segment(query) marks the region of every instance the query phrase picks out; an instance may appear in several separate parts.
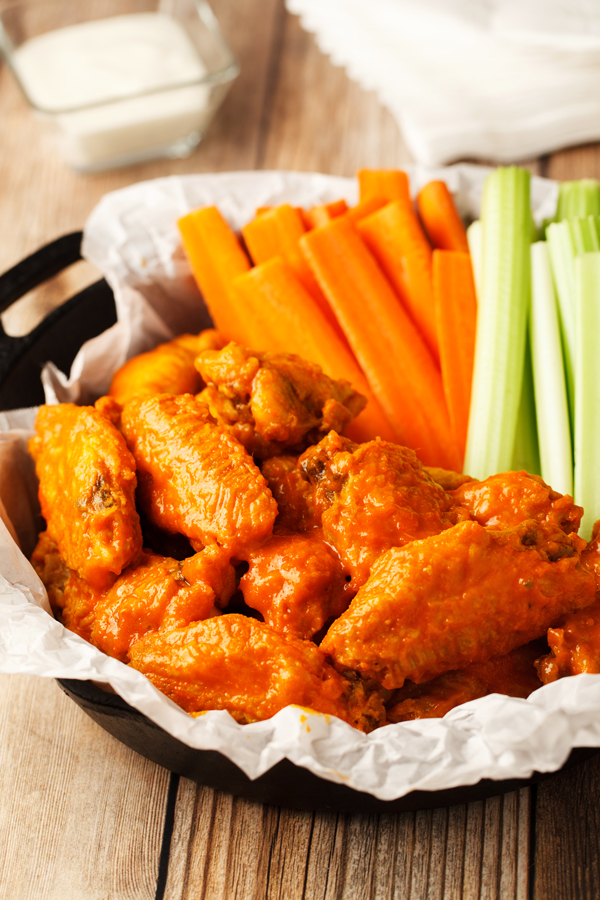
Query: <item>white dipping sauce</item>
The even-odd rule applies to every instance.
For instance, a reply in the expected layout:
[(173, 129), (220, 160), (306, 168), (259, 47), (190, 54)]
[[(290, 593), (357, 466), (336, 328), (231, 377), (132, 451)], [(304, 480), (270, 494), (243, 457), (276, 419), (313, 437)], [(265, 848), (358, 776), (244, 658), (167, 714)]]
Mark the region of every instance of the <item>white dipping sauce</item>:
[[(80, 169), (90, 169), (152, 155), (152, 151), (182, 141), (195, 132), (201, 132), (207, 123), (210, 110), (210, 87), (205, 84), (178, 85), (200, 81), (207, 71), (187, 31), (177, 20), (165, 14), (150, 12), (96, 20), (52, 31), (26, 41), (13, 54), (15, 68), (32, 103), (60, 123), (66, 140), (66, 155), (70, 163)], [(131, 96), (157, 90), (150, 96)]]

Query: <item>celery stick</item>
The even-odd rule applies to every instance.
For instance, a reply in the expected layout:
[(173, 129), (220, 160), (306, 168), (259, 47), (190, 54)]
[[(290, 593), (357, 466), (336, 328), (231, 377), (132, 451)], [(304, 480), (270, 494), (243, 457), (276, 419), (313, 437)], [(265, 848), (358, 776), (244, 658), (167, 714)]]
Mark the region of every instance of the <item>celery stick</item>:
[(481, 220), (475, 220), (467, 229), (467, 238), (471, 259), (477, 299), (479, 298), (481, 292), (482, 270), (483, 238)]
[(575, 377), (574, 489), (576, 502), (584, 507), (584, 514), (581, 525), (581, 535), (588, 541), (591, 536), (593, 523), (600, 517), (600, 467), (597, 462), (600, 445), (600, 354), (598, 348), (598, 337), (600, 333), (600, 252), (583, 254), (575, 259), (576, 354)]
[(497, 169), (486, 180), (482, 205), (483, 253), (482, 287), (479, 301), (471, 406), (464, 471), (480, 479), (510, 468), (513, 457), (517, 422), (522, 390), (526, 327), (529, 306), (531, 217), (530, 206), (530, 176), (526, 170), (511, 167)]
[(529, 333), (526, 338), (523, 377), (523, 384), (519, 408), (511, 468), (516, 471), (523, 470), (531, 474), (541, 474), (541, 468), (537, 426), (537, 418), (532, 365), (531, 344), (531, 338)]
[(558, 300), (559, 316), (563, 343), (568, 399), (572, 419), (574, 396), (575, 323), (575, 298), (574, 267), (575, 253), (572, 232), (567, 221), (551, 224), (546, 231), (552, 274)]
[(600, 250), (600, 245), (596, 223), (596, 217), (592, 216), (584, 217), (576, 217), (569, 220), (568, 219), (576, 255), (589, 252), (595, 252)]
[(562, 493), (573, 494), (573, 465), (569, 414), (557, 302), (551, 273), (547, 242), (538, 242), (531, 246), (531, 272), (532, 284), (530, 328), (537, 423), (542, 478), (551, 486)]
[(589, 215), (600, 215), (600, 182), (595, 179), (583, 179), (575, 181), (560, 183), (557, 208), (556, 221), (578, 217), (585, 217)]

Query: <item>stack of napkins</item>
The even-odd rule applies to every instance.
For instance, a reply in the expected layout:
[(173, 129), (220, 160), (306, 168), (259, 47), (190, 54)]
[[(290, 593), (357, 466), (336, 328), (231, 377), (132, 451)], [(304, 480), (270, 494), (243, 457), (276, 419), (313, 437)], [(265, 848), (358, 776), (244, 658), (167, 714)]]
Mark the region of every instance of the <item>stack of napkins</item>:
[(319, 47), (367, 89), (374, 89), (393, 113), (416, 160), (427, 165), (440, 165), (462, 158), (480, 158), (501, 162), (514, 161), (549, 152), (564, 146), (600, 139), (600, 0), (287, 0), (288, 11), (300, 15), (303, 26), (315, 34)]

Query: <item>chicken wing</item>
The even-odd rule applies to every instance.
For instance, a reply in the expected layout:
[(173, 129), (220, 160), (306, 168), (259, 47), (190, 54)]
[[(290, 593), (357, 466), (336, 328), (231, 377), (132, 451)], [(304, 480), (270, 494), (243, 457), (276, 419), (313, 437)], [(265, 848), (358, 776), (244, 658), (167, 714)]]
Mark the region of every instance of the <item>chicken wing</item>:
[(30, 440), (28, 448), (36, 463), (36, 471), (40, 482), (39, 493), (42, 514), (46, 520), (48, 535), (57, 545), (60, 554), (69, 568), (77, 571), (93, 588), (104, 589), (142, 550), (140, 522), (135, 506), (136, 473), (134, 460), (121, 434), (109, 420), (91, 407), (79, 407), (72, 404), (61, 404), (54, 406), (41, 406), (36, 421), (36, 435)]
[(266, 625), (235, 613), (209, 619), (181, 629), (147, 636), (132, 646), (129, 654), (131, 666), (147, 675), (155, 686), (191, 714), (217, 709), (227, 709), (238, 722), (248, 723), (268, 719), (290, 703), (339, 717), (366, 732), (385, 723), (385, 711), (381, 694), (371, 689), (359, 678), (342, 676), (327, 661), (321, 650), (313, 643), (275, 632)]
[(600, 539), (597, 535), (584, 549), (581, 556), (582, 565), (595, 577), (597, 596), (596, 603), (582, 610), (571, 613), (548, 630), (547, 639), (551, 652), (537, 661), (536, 665), (541, 679), (543, 683), (550, 683), (561, 677), (585, 673), (600, 673)]
[(146, 397), (161, 393), (177, 394), (198, 392), (202, 386), (202, 380), (194, 365), (194, 360), (199, 353), (206, 349), (220, 349), (228, 342), (216, 331), (210, 329), (197, 335), (183, 334), (171, 341), (159, 345), (152, 350), (129, 359), (113, 376), (108, 394), (122, 406), (135, 398)]
[(177, 396), (162, 394), (149, 399), (133, 401), (124, 407), (121, 427), (137, 464), (139, 486), (138, 500), (143, 511), (154, 524), (167, 531), (184, 534), (197, 551), (206, 544), (215, 543), (230, 551), (231, 556), (242, 558), (247, 551), (270, 535), (277, 512), (277, 506), (263, 477), (250, 456), (232, 435), (214, 422), (207, 408), (189, 394)]
[(456, 706), (493, 693), (505, 694), (509, 696), (525, 698), (542, 685), (534, 664), (543, 647), (543, 642), (537, 641), (514, 650), (505, 656), (469, 666), (461, 670), (450, 671), (428, 682), (418, 685), (408, 682), (395, 695), (387, 713), (388, 720), (393, 723), (423, 718), (442, 717)]
[(481, 482), (471, 481), (460, 486), (450, 494), (456, 503), (470, 511), (471, 517), (485, 527), (499, 529), (512, 528), (524, 521), (530, 519), (551, 524), (561, 528), (567, 534), (578, 531), (583, 511), (581, 507), (575, 505), (572, 497), (558, 493), (548, 486), (539, 476), (531, 475), (523, 471), (496, 474)]
[(318, 444), (308, 449), (299, 459), (305, 477), (316, 487), (313, 502), (316, 510), (322, 510), (322, 527), (325, 540), (334, 546), (352, 577), (352, 585), (356, 591), (367, 580), (373, 563), (388, 549), (436, 534), (453, 525), (462, 518), (468, 518), (468, 512), (453, 504), (450, 497), (426, 472), (413, 451), (400, 445), (378, 440), (358, 445), (332, 432)]
[(229, 561), (229, 554), (214, 545), (183, 561), (145, 553), (138, 565), (124, 571), (110, 590), (101, 597), (94, 610), (94, 620), (90, 634), (90, 641), (110, 656), (126, 661), (130, 647), (147, 634), (179, 628), (219, 613), (218, 606), (225, 605), (235, 591), (235, 572)]
[(146, 634), (161, 630), (171, 630), (219, 613), (221, 607), (225, 607), (236, 589), (235, 571), (226, 552), (214, 545), (182, 561), (144, 551), (137, 563), (125, 569), (110, 588), (103, 592), (94, 589), (66, 566), (55, 544), (46, 532), (41, 535), (31, 560), (46, 588), (54, 612), (65, 626), (98, 647), (110, 656), (126, 661), (129, 647)]
[(349, 382), (331, 379), (316, 365), (291, 354), (261, 353), (248, 350), (233, 342), (220, 351), (206, 351), (197, 356), (196, 365), (207, 387), (199, 396), (217, 420), (231, 431), (250, 453), (261, 460), (289, 450), (300, 452), (333, 428), (340, 431), (366, 406), (366, 398), (354, 391)]
[(561, 677), (585, 673), (592, 674), (600, 673), (600, 600), (592, 605), (582, 610), (567, 615), (560, 625), (548, 630), (547, 638), (551, 653), (539, 659), (537, 665), (540, 679), (545, 684), (550, 683)]
[(247, 605), (261, 613), (266, 623), (276, 631), (285, 632), (303, 639), (309, 639), (322, 629), (329, 618), (339, 616), (348, 606), (352, 596), (340, 560), (332, 549), (316, 533), (309, 536), (297, 534), (275, 536), (249, 557), (250, 568), (242, 578), (239, 585)]
[(320, 646), (339, 665), (355, 669), (367, 678), (375, 678), (390, 690), (402, 687), (406, 678), (417, 684), (454, 669), (506, 654), (513, 649), (539, 637), (564, 614), (592, 605), (596, 595), (595, 577), (581, 565), (580, 555), (585, 543), (574, 534), (566, 535), (558, 528), (530, 520), (511, 530), (493, 531), (469, 520), (437, 535), (390, 550), (376, 561), (369, 579), (354, 598), (348, 610), (334, 622)]

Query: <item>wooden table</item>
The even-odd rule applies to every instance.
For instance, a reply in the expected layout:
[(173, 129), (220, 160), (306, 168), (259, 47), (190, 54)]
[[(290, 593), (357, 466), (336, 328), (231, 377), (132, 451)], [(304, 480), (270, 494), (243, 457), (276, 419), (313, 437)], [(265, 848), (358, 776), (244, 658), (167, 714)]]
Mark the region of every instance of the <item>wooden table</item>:
[[(301, 900), (383, 900), (389, 898), (486, 898), (550, 900), (600, 897), (600, 761), (594, 760), (533, 788), (465, 806), (399, 815), (359, 816), (307, 813), (256, 805), (178, 779), (125, 748), (89, 720), (50, 680), (4, 675), (0, 703), (0, 896), (9, 900), (234, 900)], [(363, 92), (318, 52), (313, 41), (284, 10), (282, 0), (213, 0), (213, 6), (242, 65), (242, 74), (200, 149), (187, 161), (158, 162), (88, 178), (71, 173), (55, 155), (47, 131), (31, 117), (6, 67), (0, 69), (0, 272), (55, 236), (80, 228), (101, 194), (136, 181), (174, 173), (243, 169), (298, 169), (350, 175), (360, 166), (399, 166), (411, 160), (395, 123), (373, 95)], [(600, 177), (600, 148), (589, 145), (527, 162), (533, 172), (558, 178)], [(92, 278), (81, 263), (6, 319), (11, 329), (27, 329), (40, 313)]]

